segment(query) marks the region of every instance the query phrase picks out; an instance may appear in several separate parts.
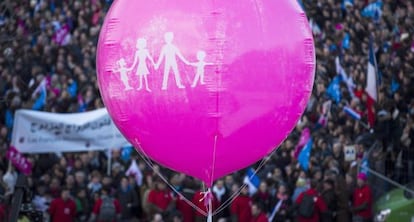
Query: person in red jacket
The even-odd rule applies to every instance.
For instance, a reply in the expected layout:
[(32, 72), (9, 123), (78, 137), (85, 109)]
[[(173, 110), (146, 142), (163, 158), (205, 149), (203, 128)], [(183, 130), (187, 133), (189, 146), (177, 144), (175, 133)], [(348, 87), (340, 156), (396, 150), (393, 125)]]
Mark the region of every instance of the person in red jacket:
[(65, 188), (61, 190), (61, 196), (57, 198), (52, 201), (48, 210), (52, 222), (71, 222), (75, 221), (76, 215), (76, 206), (75, 202), (71, 199), (70, 198), (70, 193), (69, 189)]
[(269, 220), (265, 213), (264, 206), (259, 202), (254, 202), (251, 208), (252, 218), (251, 222), (268, 222)]
[(320, 195), (316, 188), (318, 186), (318, 182), (316, 180), (312, 180), (310, 185), (312, 186), (306, 191), (301, 193), (298, 197), (295, 203), (299, 206), (306, 195), (312, 196), (313, 197), (314, 205), (313, 203), (314, 209), (313, 214), (309, 217), (305, 217), (299, 214), (297, 216), (297, 221), (300, 222), (317, 222), (322, 221), (323, 217), (328, 213), (328, 209), (326, 204), (322, 197)]
[(353, 205), (351, 209), (352, 214), (353, 212), (354, 221), (371, 221), (373, 216), (372, 208), (373, 202), (373, 198), (371, 188), (366, 184), (367, 176), (363, 173), (359, 173), (357, 179), (357, 188), (355, 188), (353, 195)]
[(171, 211), (175, 208), (175, 199), (172, 194), (172, 192), (167, 186), (165, 182), (161, 180), (157, 180), (155, 184), (155, 189), (151, 190), (148, 195), (148, 202), (150, 209), (151, 215), (153, 215), (157, 213), (164, 214)]
[(230, 207), (230, 209), (232, 221), (241, 222), (250, 222), (252, 217), (251, 212), (252, 199), (249, 195), (249, 190), (247, 185), (245, 185), (242, 189), (240, 195), (236, 197)]

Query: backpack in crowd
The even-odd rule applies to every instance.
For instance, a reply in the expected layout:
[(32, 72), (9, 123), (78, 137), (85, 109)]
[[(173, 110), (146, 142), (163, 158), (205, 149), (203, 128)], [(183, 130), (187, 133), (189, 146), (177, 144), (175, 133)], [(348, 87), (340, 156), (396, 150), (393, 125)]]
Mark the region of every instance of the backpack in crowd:
[(298, 214), (303, 217), (308, 218), (312, 217), (312, 216), (314, 213), (315, 207), (315, 203), (314, 196), (305, 193), (303, 197), (301, 202), (299, 203)]
[(114, 221), (116, 218), (116, 211), (114, 201), (114, 199), (109, 197), (105, 197), (102, 199), (102, 203), (100, 207), (98, 218), (99, 221)]

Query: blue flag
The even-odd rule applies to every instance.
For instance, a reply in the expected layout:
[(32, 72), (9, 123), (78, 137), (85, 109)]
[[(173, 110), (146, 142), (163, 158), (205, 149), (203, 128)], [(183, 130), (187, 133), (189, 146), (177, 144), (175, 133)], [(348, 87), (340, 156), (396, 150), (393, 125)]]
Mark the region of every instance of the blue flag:
[(133, 147), (130, 146), (126, 146), (122, 148), (121, 155), (121, 159), (125, 162), (129, 161), (131, 157), (131, 152), (132, 154)]
[(350, 47), (350, 37), (349, 33), (345, 33), (345, 35), (342, 41), (342, 48), (347, 49), (351, 48)]
[(67, 90), (69, 94), (72, 97), (70, 98), (74, 98), (77, 94), (78, 86), (76, 81), (74, 81), (68, 86)]
[(392, 78), (391, 86), (389, 87), (391, 87), (391, 91), (393, 95), (398, 89), (399, 89), (400, 85), (395, 79), (396, 78)]
[(362, 160), (361, 164), (360, 173), (363, 173), (368, 176), (369, 170), (368, 171), (369, 165), (368, 158), (364, 157)]
[(307, 142), (305, 146), (300, 153), (298, 157), (298, 161), (302, 169), (306, 171), (309, 169), (310, 157), (313, 141), (313, 140), (311, 137), (308, 142)]
[(342, 77), (339, 75), (337, 75), (331, 82), (328, 87), (326, 92), (328, 96), (336, 102), (339, 103), (341, 100), (341, 95), (340, 84), (342, 80)]
[(6, 126), (8, 129), (12, 129), (13, 125), (13, 115), (10, 109), (7, 109), (5, 115), (5, 122)]
[(380, 17), (382, 13), (382, 9), (381, 9), (383, 4), (381, 0), (377, 0), (376, 2), (373, 2), (367, 5), (361, 12), (361, 14), (362, 16), (371, 18), (375, 20), (378, 20)]
[(43, 109), (43, 108), (46, 103), (46, 95), (47, 97), (46, 89), (42, 90), (41, 89), (39, 97), (36, 100), (32, 107), (33, 110), (39, 110)]

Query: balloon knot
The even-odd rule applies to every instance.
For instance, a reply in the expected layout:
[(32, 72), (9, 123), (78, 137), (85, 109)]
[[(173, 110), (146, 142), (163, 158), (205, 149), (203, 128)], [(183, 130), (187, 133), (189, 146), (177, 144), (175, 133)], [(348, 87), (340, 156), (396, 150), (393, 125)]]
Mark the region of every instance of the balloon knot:
[(209, 204), (212, 200), (213, 196), (212, 195), (211, 189), (209, 187), (208, 190), (204, 192), (202, 192), (200, 193), (204, 196), (198, 201), (202, 202), (200, 201), (204, 201), (204, 204), (206, 207), (210, 205)]

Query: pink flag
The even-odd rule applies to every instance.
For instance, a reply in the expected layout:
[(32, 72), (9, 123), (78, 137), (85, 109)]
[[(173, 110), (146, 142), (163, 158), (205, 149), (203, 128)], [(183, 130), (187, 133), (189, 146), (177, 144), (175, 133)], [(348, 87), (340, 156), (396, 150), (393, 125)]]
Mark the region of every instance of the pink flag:
[(319, 120), (318, 118), (318, 123), (321, 127), (325, 127), (327, 126), (328, 118), (328, 117), (324, 115), (320, 115)]
[(66, 24), (65, 24), (55, 32), (52, 38), (53, 38), (54, 42), (60, 46), (64, 46), (68, 44), (69, 44), (71, 38), (70, 31), (70, 27)]
[(311, 134), (309, 128), (304, 128), (302, 132), (298, 143), (295, 148), (294, 156), (296, 159), (298, 158), (299, 154), (304, 146), (306, 145), (310, 138)]
[(6, 158), (21, 172), (26, 175), (27, 175), (31, 174), (32, 168), (32, 164), (15, 148), (16, 147), (10, 146), (6, 154)]

